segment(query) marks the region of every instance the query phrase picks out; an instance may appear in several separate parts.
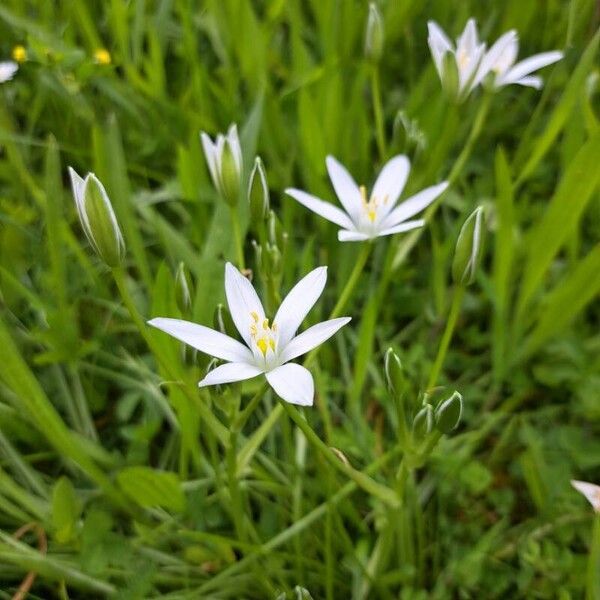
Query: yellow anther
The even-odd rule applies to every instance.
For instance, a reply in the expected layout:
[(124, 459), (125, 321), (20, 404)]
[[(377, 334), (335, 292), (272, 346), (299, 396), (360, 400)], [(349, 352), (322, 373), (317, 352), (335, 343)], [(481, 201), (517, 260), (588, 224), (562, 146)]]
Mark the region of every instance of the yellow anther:
[(256, 323), (258, 323), (259, 319), (259, 315), (254, 311), (253, 311), (250, 313), (252, 318), (255, 322)]
[(264, 330), (268, 330), (269, 328), (269, 320), (265, 318), (263, 321), (263, 322), (262, 326)]
[(15, 45), (12, 51), (12, 58), (18, 63), (23, 63), (27, 58), (27, 52), (24, 46), (20, 45)]
[(256, 343), (261, 352), (262, 352), (263, 356), (266, 356), (268, 345), (266, 338), (260, 338)]
[(97, 48), (94, 53), (94, 58), (97, 63), (101, 65), (107, 65), (111, 63), (111, 56), (108, 50), (104, 48)]
[(370, 210), (368, 210), (367, 213), (368, 217), (371, 222), (374, 222), (376, 217), (376, 210), (372, 209)]
[(275, 342), (273, 338), (270, 338), (269, 341), (269, 346), (274, 353), (275, 350)]
[(364, 204), (367, 204), (368, 203), (367, 192), (366, 187), (363, 185), (362, 184), (359, 188), (362, 200)]

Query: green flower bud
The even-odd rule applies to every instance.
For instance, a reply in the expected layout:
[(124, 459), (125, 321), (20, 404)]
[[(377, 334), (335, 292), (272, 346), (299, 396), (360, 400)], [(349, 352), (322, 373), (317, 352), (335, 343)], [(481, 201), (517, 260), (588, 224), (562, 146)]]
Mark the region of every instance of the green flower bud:
[(482, 207), (478, 207), (467, 219), (462, 227), (457, 242), (452, 267), (452, 273), (453, 281), (457, 284), (469, 285), (474, 281), (477, 269), (481, 260), (482, 250), (482, 229), (483, 211)]
[(454, 54), (450, 52), (446, 52), (443, 57), (442, 75), (441, 78), (442, 86), (448, 97), (454, 100), (458, 99), (459, 89), (459, 73)]
[(180, 262), (177, 269), (175, 280), (176, 303), (180, 311), (184, 314), (188, 313), (191, 307), (193, 291), (193, 286), (190, 274), (184, 263)]
[(463, 407), (463, 399), (461, 394), (455, 391), (451, 397), (439, 404), (435, 412), (435, 423), (437, 430), (446, 435), (457, 427), (461, 419)]
[(115, 267), (121, 264), (125, 253), (125, 247), (123, 237), (112, 206), (104, 187), (94, 174), (90, 173), (83, 179), (71, 168), (69, 168), (74, 198), (80, 221), (85, 234), (89, 242), (100, 257), (109, 267)]
[(384, 361), (385, 369), (385, 374), (389, 391), (397, 395), (401, 393), (404, 387), (405, 379), (403, 370), (400, 359), (393, 349), (389, 348), (386, 352)]
[(415, 416), (413, 422), (413, 433), (416, 439), (418, 440), (422, 439), (432, 431), (434, 422), (433, 409), (430, 404), (426, 404)]
[(219, 134), (214, 143), (206, 133), (201, 133), (201, 139), (206, 159), (213, 182), (223, 199), (232, 206), (237, 204), (240, 193), (243, 164), (241, 148), (236, 125), (232, 124), (229, 129), (227, 135)]
[(260, 227), (266, 219), (268, 214), (270, 201), (269, 198), (269, 191), (264, 166), (260, 157), (256, 157), (254, 166), (250, 176), (248, 190), (248, 197), (250, 209), (250, 216), (252, 224), (256, 228)]
[(384, 43), (384, 27), (381, 15), (375, 3), (371, 2), (369, 6), (369, 10), (366, 29), (365, 42), (365, 47), (364, 51), (367, 59), (375, 63), (380, 61), (382, 55)]
[(280, 274), (282, 270), (282, 257), (280, 251), (276, 245), (267, 244), (266, 253), (265, 257), (267, 262), (266, 269), (267, 273), (272, 276), (276, 276)]
[(269, 210), (267, 225), (267, 230), (269, 242), (273, 245), (276, 245), (282, 252), (287, 243), (287, 233), (285, 233), (281, 224), (274, 211), (273, 210)]

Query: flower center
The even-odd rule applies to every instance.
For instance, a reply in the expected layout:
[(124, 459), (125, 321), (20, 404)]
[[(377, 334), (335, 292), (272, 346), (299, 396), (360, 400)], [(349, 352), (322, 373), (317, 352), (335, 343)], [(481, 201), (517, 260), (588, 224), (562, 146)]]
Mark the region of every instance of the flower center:
[(457, 55), (457, 62), (460, 69), (464, 69), (469, 65), (470, 61), (470, 57), (468, 53), (465, 49), (460, 49)]
[(251, 337), (258, 349), (265, 358), (270, 349), (274, 354), (277, 346), (277, 328), (274, 322), (270, 327), (269, 323), (269, 319), (265, 318), (260, 323), (260, 316), (254, 311), (250, 313), (253, 321), (250, 326), (250, 331)]
[(383, 204), (383, 205), (387, 204), (388, 200), (388, 195), (384, 196), (382, 203), (378, 202), (378, 198), (372, 195), (369, 200), (367, 196), (367, 191), (365, 186), (360, 186), (360, 190), (362, 201), (363, 209), (370, 223), (374, 223), (376, 219), (379, 207)]

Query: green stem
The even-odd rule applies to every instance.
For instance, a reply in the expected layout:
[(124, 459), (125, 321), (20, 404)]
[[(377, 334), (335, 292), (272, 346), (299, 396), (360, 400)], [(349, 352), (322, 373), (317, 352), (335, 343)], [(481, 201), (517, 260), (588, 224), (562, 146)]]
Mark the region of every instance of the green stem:
[(239, 428), (235, 427), (240, 415), (239, 406), (240, 399), (238, 395), (236, 399), (236, 406), (231, 421), (229, 442), (226, 453), (227, 474), (232, 507), (231, 510), (236, 531), (238, 538), (242, 541), (246, 541), (246, 537), (243, 525), (243, 511), (242, 500), (237, 475), (237, 444)]
[(237, 415), (232, 424), (232, 430), (239, 432), (243, 431), (244, 426), (264, 396), (268, 388), (267, 382), (265, 382), (258, 391), (251, 399), (242, 411), (238, 411)]
[(586, 600), (596, 600), (600, 599), (600, 518), (600, 514), (596, 514), (595, 516), (592, 534), (592, 539), (587, 572), (586, 593)]
[(384, 123), (383, 117), (381, 93), (380, 88), (378, 65), (372, 65), (371, 70), (371, 87), (376, 134), (377, 144), (380, 158), (383, 162), (386, 154)]
[(465, 287), (459, 284), (455, 289), (452, 303), (441, 342), (440, 343), (435, 361), (430, 374), (427, 386), (428, 390), (432, 389), (436, 383), (444, 360), (455, 328), (460, 309), (461, 304), (465, 291)]
[(240, 270), (245, 269), (245, 262), (243, 246), (243, 240), (241, 231), (237, 206), (230, 206), (230, 212), (235, 246), (238, 265)]
[(342, 311), (345, 307), (354, 289), (363, 270), (370, 253), (373, 245), (372, 242), (363, 242), (361, 248), (353, 269), (340, 296), (329, 317), (331, 319), (339, 317)]
[(301, 430), (307, 439), (316, 449), (320, 451), (324, 458), (337, 470), (353, 480), (359, 486), (370, 494), (377, 497), (388, 505), (396, 508), (399, 504), (399, 500), (395, 492), (389, 488), (377, 482), (364, 473), (353, 468), (341, 460), (319, 437), (310, 426), (299, 411), (295, 407), (280, 399), (278, 399), (283, 408), (288, 415)]

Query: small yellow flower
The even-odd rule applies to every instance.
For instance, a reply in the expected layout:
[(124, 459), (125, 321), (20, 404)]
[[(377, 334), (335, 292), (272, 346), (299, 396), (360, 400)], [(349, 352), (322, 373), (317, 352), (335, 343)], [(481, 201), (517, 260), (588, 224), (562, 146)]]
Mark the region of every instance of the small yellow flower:
[(107, 65), (111, 63), (111, 55), (107, 49), (103, 48), (98, 48), (94, 53), (94, 58), (97, 63), (101, 65)]
[(18, 63), (23, 63), (27, 58), (27, 51), (23, 45), (15, 45), (12, 51), (12, 59)]

